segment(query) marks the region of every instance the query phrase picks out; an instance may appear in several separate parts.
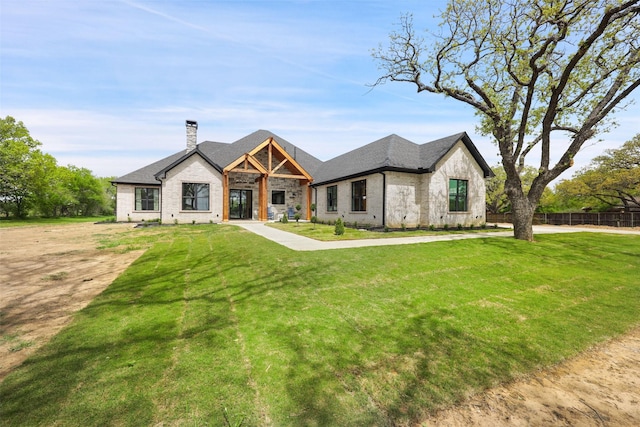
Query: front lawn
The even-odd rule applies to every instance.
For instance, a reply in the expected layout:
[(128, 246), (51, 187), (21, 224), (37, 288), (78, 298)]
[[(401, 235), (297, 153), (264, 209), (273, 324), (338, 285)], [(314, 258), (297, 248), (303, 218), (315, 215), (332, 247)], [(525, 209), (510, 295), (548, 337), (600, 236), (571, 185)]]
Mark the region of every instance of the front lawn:
[(136, 230), (113, 244), (132, 245), (127, 239), (153, 239), (153, 246), (52, 340), (0, 385), (0, 425), (21, 425), (267, 425), (407, 425), (416, 423), (429, 411), (455, 403), (476, 392), (570, 357), (593, 345), (638, 326), (640, 237), (589, 233), (538, 235), (534, 244), (507, 238), (470, 239), (450, 242), (296, 253), (235, 226), (201, 225)]

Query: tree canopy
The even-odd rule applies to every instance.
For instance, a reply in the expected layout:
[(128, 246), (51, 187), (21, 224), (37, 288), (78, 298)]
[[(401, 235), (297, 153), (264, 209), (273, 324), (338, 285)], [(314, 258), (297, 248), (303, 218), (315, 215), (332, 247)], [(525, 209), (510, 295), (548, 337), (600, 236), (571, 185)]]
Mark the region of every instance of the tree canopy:
[[(591, 140), (614, 124), (612, 113), (625, 106), (625, 100), (640, 84), (640, 0), (488, 0), (480, 2), (472, 0), (451, 0), (442, 14), (439, 33), (433, 32), (429, 40), (415, 32), (412, 15), (402, 16), (398, 29), (390, 34), (389, 45), (380, 47), (373, 52), (383, 73), (375, 85), (390, 81), (413, 83), (419, 92), (441, 94), (474, 108), (480, 119), (479, 129), (483, 134), (492, 136), (498, 145), (505, 173), (505, 190), (512, 205), (515, 238), (531, 240), (533, 214), (547, 185), (573, 165), (573, 159), (585, 142)], [(525, 166), (525, 159), (533, 153), (540, 159), (536, 176), (528, 190), (524, 188), (520, 173)]]
[(640, 211), (640, 133), (632, 139), (626, 142), (620, 148), (606, 150), (604, 154), (593, 159), (590, 165), (574, 174), (573, 179), (560, 182), (556, 187), (556, 191), (567, 201), (575, 200), (584, 207), (599, 210), (607, 210), (613, 208), (622, 208), (628, 211)]
[(111, 186), (93, 175), (89, 169), (72, 166), (59, 166), (54, 157), (41, 151), (42, 144), (31, 137), (29, 131), (21, 121), (16, 121), (11, 115), (0, 119), (0, 211), (6, 216), (26, 217), (30, 212), (44, 216), (79, 215), (87, 216), (113, 212), (113, 200), (108, 193)]

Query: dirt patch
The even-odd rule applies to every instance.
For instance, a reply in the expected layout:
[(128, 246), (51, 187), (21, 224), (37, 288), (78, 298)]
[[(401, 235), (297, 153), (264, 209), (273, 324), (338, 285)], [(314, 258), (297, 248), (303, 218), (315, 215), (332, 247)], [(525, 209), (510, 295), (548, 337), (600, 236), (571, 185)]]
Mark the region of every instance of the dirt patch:
[[(97, 249), (99, 235), (126, 232), (133, 227), (129, 224), (94, 225), (86, 224), (0, 229), (0, 380), (4, 377), (71, 320), (71, 315), (85, 306), (102, 291), (144, 251), (138, 251), (119, 254), (114, 251)], [(423, 425), (451, 426), (487, 425), (500, 426), (556, 425), (561, 426), (640, 426), (640, 327), (626, 335), (588, 351), (575, 358), (553, 368), (538, 372), (525, 379), (478, 394), (463, 404), (440, 412), (424, 421)]]
[(143, 251), (120, 253), (110, 250), (98, 250), (99, 235), (131, 231), (132, 224), (103, 224), (82, 223), (56, 226), (33, 226), (0, 229), (0, 380), (32, 354), (71, 320), (71, 315), (84, 307), (136, 259), (141, 255)]
[(443, 411), (425, 421), (424, 425), (445, 426), (480, 426), (489, 425), (493, 427), (510, 426), (640, 426), (640, 327), (629, 334), (584, 352), (579, 356), (555, 367), (538, 372), (526, 379), (492, 389), (473, 397), (463, 404)]

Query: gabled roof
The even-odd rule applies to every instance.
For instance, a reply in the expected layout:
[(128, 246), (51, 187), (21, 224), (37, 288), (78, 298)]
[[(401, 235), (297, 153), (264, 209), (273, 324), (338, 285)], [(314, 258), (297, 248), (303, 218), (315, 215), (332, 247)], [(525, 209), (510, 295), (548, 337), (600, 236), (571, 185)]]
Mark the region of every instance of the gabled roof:
[(320, 160), (311, 155), (271, 132), (266, 130), (258, 130), (230, 144), (221, 142), (205, 141), (197, 145), (195, 150), (187, 153), (183, 150), (135, 171), (120, 177), (112, 181), (113, 183), (159, 185), (160, 181), (166, 174), (171, 169), (193, 155), (198, 154), (221, 173), (224, 167), (271, 137), (312, 176), (316, 169), (322, 164)]
[(368, 144), (323, 163), (314, 176), (314, 186), (384, 171), (396, 171), (416, 173), (422, 173), (433, 172), (438, 162), (460, 141), (464, 144), (484, 172), (484, 176), (488, 177), (494, 175), (466, 133), (464, 132), (420, 145), (394, 134)]
[(464, 144), (483, 171), (486, 178), (494, 174), (465, 132), (460, 133), (420, 145), (394, 134), (388, 136), (327, 161), (323, 162), (280, 137), (267, 130), (258, 130), (230, 144), (221, 142), (205, 141), (197, 145), (195, 150), (187, 153), (183, 150), (135, 171), (115, 179), (112, 183), (155, 185), (160, 185), (160, 179), (165, 177), (167, 172), (180, 163), (193, 155), (199, 155), (221, 173), (225, 167), (252, 150), (270, 138), (274, 139), (314, 180), (314, 186), (384, 171), (398, 171), (416, 173), (433, 172), (437, 164), (459, 141)]

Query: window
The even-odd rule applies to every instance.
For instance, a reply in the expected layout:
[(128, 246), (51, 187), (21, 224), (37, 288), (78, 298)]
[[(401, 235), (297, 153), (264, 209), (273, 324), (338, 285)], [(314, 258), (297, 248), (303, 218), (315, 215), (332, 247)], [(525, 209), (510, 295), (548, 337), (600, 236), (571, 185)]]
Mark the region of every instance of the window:
[(182, 183), (182, 210), (209, 210), (209, 184), (189, 183)]
[(155, 211), (159, 210), (159, 188), (151, 188), (135, 187), (135, 211), (143, 211), (150, 210)]
[(451, 179), (449, 181), (449, 211), (454, 212), (463, 212), (467, 211), (467, 198), (468, 180)]
[(352, 182), (352, 211), (366, 211), (366, 180), (361, 180), (359, 181)]
[(271, 203), (275, 205), (281, 205), (285, 204), (285, 191), (272, 191), (271, 196)]
[(326, 210), (329, 212), (333, 212), (337, 211), (337, 185), (333, 185), (335, 186), (330, 186), (326, 188), (327, 196), (327, 206)]

